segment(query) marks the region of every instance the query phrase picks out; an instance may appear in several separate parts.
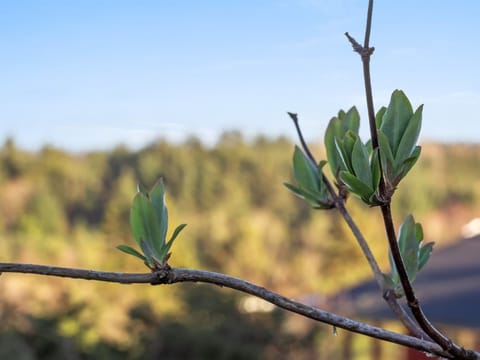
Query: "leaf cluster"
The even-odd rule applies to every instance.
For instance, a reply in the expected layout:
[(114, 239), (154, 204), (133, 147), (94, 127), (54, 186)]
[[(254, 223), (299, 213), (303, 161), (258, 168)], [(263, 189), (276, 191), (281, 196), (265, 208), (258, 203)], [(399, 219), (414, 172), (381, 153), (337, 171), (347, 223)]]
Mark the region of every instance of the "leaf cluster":
[(333, 207), (333, 202), (327, 190), (323, 177), (322, 169), (326, 162), (325, 160), (316, 165), (297, 145), (294, 150), (293, 161), (293, 169), (294, 177), (297, 182), (298, 186), (287, 183), (283, 184), (296, 195), (304, 199), (315, 209), (329, 209)]
[(376, 115), (376, 122), (381, 161), (387, 193), (391, 195), (400, 181), (405, 177), (418, 160), (421, 151), (421, 147), (416, 145), (420, 133), (422, 118), (423, 105), (419, 106), (414, 113), (411, 103), (402, 90), (395, 90), (391, 96), (390, 102), (387, 108), (381, 108)]
[[(412, 283), (415, 279), (418, 273), (426, 264), (429, 259), (434, 246), (434, 242), (423, 244), (423, 230), (421, 224), (416, 223), (413, 216), (409, 214), (402, 224), (399, 229), (398, 241), (398, 245), (407, 273), (410, 282)], [(398, 297), (404, 296), (400, 280), (400, 278), (391, 252), (390, 250), (389, 257), (391, 268), (391, 275), (384, 274), (385, 281), (395, 292)]]
[[(416, 145), (421, 127), (423, 105), (414, 112), (410, 102), (402, 90), (395, 90), (392, 94), (388, 107), (382, 107), (376, 114), (375, 122), (378, 147), (373, 148), (374, 138), (364, 143), (359, 137), (360, 116), (355, 106), (346, 111), (340, 110), (338, 114), (329, 121), (324, 137), (324, 141), (328, 162), (336, 184), (342, 194), (346, 192), (356, 195), (366, 204), (372, 206), (381, 205), (389, 202), (397, 186), (418, 160), (422, 148)], [(293, 158), (294, 176), (299, 186), (285, 184), (289, 189), (297, 195), (307, 200), (314, 208), (329, 209), (332, 202), (328, 197), (323, 181), (322, 169), (326, 162), (322, 161), (317, 165), (296, 147)], [(382, 181), (384, 186), (380, 189)]]
[[(340, 110), (337, 116), (331, 118), (325, 133), (324, 140), (328, 162), (340, 194), (349, 193), (356, 195), (367, 205), (372, 206), (390, 204), (391, 198), (398, 184), (411, 169), (419, 158), (421, 147), (416, 145), (420, 132), (423, 106), (421, 106), (414, 112), (406, 95), (400, 90), (395, 90), (392, 94), (388, 107), (382, 107), (376, 115), (375, 121), (376, 131), (372, 134), (373, 138), (366, 143), (362, 142), (359, 135), (360, 117), (356, 108), (352, 107), (346, 112)], [(330, 204), (335, 203), (325, 189), (325, 180), (322, 170), (327, 161), (321, 161), (317, 166), (296, 146), (293, 158), (293, 170), (298, 186), (285, 184), (291, 191), (303, 198), (316, 209), (328, 209)], [(421, 225), (415, 222), (410, 214), (401, 226), (397, 240), (401, 257), (404, 263), (410, 282), (413, 282), (418, 272), (428, 262), (434, 243), (423, 244), (423, 231)], [(399, 275), (394, 263), (392, 254), (390, 253), (392, 271), (391, 275), (384, 275), (385, 280), (398, 296), (403, 296)]]
[(147, 266), (153, 270), (166, 266), (167, 261), (170, 256), (170, 250), (174, 241), (186, 225), (185, 223), (177, 226), (169, 240), (166, 242), (168, 227), (168, 210), (165, 203), (165, 190), (163, 181), (161, 178), (149, 192), (144, 189), (139, 185), (137, 194), (134, 199), (130, 214), (130, 222), (132, 233), (136, 242), (143, 253), (141, 253), (129, 246), (125, 245), (121, 245), (116, 248), (126, 253), (137, 257), (144, 261)]
[(371, 145), (362, 143), (358, 133), (360, 121), (360, 117), (357, 108), (353, 107), (346, 113), (341, 110), (337, 117), (333, 117), (330, 121), (324, 137), (328, 160), (331, 170), (335, 177), (337, 186), (342, 189), (345, 189), (361, 198), (364, 202), (370, 205), (374, 205), (379, 204), (378, 193), (378, 188), (380, 181), (381, 173), (379, 163), (378, 149), (372, 150)]

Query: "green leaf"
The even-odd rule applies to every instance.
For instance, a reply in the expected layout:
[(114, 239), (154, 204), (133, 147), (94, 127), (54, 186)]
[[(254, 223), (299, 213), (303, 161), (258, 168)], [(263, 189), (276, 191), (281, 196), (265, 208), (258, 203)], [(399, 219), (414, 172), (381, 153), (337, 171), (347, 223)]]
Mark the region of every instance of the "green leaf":
[(312, 206), (317, 204), (317, 199), (315, 194), (304, 189), (300, 188), (288, 183), (284, 183), (284, 187), (285, 186), (297, 196), (309, 202)]
[(169, 241), (164, 245), (160, 254), (162, 261), (163, 263), (167, 257), (173, 243), (182, 230), (188, 225), (186, 224), (179, 224), (175, 229)]
[(381, 126), (383, 119), (383, 117), (387, 109), (386, 107), (382, 106), (377, 112), (376, 117), (375, 115), (375, 120), (377, 129), (379, 129)]
[(402, 165), (398, 172), (396, 174), (395, 179), (395, 183), (398, 184), (402, 178), (404, 178), (406, 175), (413, 167), (417, 161), (419, 157), (421, 152), (421, 148), (420, 146), (416, 146), (410, 157), (404, 160)]
[(169, 242), (173, 242), (184, 228), (188, 225), (186, 224), (179, 224), (175, 229), (169, 241)]
[(346, 186), (348, 190), (360, 197), (365, 202), (370, 203), (369, 199), (370, 199), (373, 194), (373, 191), (370, 186), (364, 183), (352, 174), (345, 171), (340, 172), (340, 177), (342, 181)]
[(155, 211), (149, 198), (144, 194), (139, 192), (135, 197), (133, 203), (130, 214), (130, 222), (131, 228), (134, 238), (139, 246), (142, 238), (153, 245), (161, 236), (161, 231)]
[(129, 246), (125, 245), (120, 245), (116, 247), (119, 250), (123, 252), (134, 256), (144, 261), (146, 261), (146, 258), (141, 254), (137, 251)]
[(148, 198), (148, 190), (142, 185), (144, 184), (138, 183), (137, 184), (137, 192), (139, 192), (147, 196)]
[(393, 289), (398, 286), (398, 282), (395, 282), (390, 276), (386, 274), (382, 274), (385, 282), (389, 288)]
[(378, 140), (379, 144), (380, 156), (382, 167), (384, 173), (387, 181), (391, 184), (393, 182), (394, 174), (394, 170), (393, 166), (394, 162), (393, 154), (388, 140), (385, 134), (380, 130), (378, 132)]
[(379, 162), (378, 149), (376, 149), (372, 154), (370, 167), (371, 165), (372, 181), (372, 185), (375, 192), (378, 188), (380, 183), (381, 175), (380, 165)]
[(150, 193), (150, 199), (153, 207), (155, 211), (156, 218), (159, 225), (160, 231), (160, 236), (155, 239), (154, 246), (159, 252), (164, 245), (167, 234), (168, 228), (168, 212), (167, 208), (165, 204), (165, 191), (164, 186), (163, 179), (160, 179), (153, 187)]
[(430, 242), (421, 247), (419, 254), (418, 267), (419, 272), (424, 266), (425, 266), (428, 261), (433, 250), (434, 242)]
[(408, 243), (412, 241), (412, 235), (413, 237), (413, 245), (417, 245), (415, 234), (415, 224), (414, 219), (412, 215), (408, 215), (407, 217), (401, 225), (399, 229), (398, 241), (399, 245), (400, 251), (403, 255), (407, 249), (410, 244)]
[(352, 106), (347, 112), (344, 116), (343, 118), (340, 118), (342, 123), (342, 129), (343, 133), (344, 133), (349, 130), (356, 134), (358, 134), (360, 123), (360, 116), (355, 106)]
[[(333, 175), (337, 178), (339, 171), (349, 169), (348, 165), (343, 165), (341, 157), (345, 157), (345, 154), (342, 155), (343, 148), (343, 140), (347, 132), (350, 131), (355, 134), (358, 134), (360, 119), (359, 113), (355, 107), (353, 107), (346, 113), (340, 109), (338, 116), (331, 119), (327, 127), (324, 138), (328, 162), (330, 166)], [(342, 143), (340, 147), (342, 150), (338, 150), (336, 142)]]
[(317, 209), (331, 209), (330, 201), (326, 193), (311, 192), (305, 189), (299, 188), (291, 184), (284, 183), (284, 187), (285, 186), (297, 196), (305, 200), (313, 207)]
[(352, 173), (354, 173), (354, 170), (352, 162), (352, 156), (354, 149), (355, 144), (359, 138), (358, 139), (358, 135), (353, 132), (349, 130), (350, 131), (347, 131), (343, 139), (344, 140), (340, 142), (342, 146), (343, 150), (343, 152), (347, 166), (345, 170), (347, 170)]
[(368, 154), (366, 148), (363, 144), (358, 137), (357, 138), (353, 147), (351, 161), (355, 176), (364, 183), (370, 186), (372, 185), (372, 177)]
[[(410, 281), (413, 282), (417, 274), (426, 264), (429, 258), (433, 248), (433, 242), (421, 246), (423, 239), (423, 230), (420, 223), (416, 223), (412, 215), (408, 215), (400, 227), (398, 238), (398, 245), (407, 274)], [(395, 279), (399, 279), (397, 270), (391, 252), (388, 253), (392, 271), (391, 279), (395, 282)], [(395, 291), (400, 295), (402, 295), (402, 291)]]
[(336, 156), (338, 160), (338, 167), (337, 171), (336, 176), (342, 171), (348, 171), (352, 172), (354, 170), (351, 168), (350, 155), (345, 150), (344, 146), (343, 141), (335, 139), (335, 146)]
[(154, 259), (157, 257), (155, 253), (155, 251), (151, 245), (143, 239), (141, 239), (140, 242), (140, 246), (145, 256), (147, 265), (152, 269), (156, 267), (156, 262), (159, 262), (159, 259)]
[(293, 159), (294, 176), (300, 187), (310, 192), (319, 191), (320, 189), (320, 178), (317, 167), (313, 163), (300, 149), (297, 145), (295, 148)]
[(423, 229), (420, 223), (415, 223), (415, 227), (414, 229), (415, 233), (415, 237), (417, 240), (419, 244), (423, 241), (424, 234), (423, 233)]
[(409, 100), (401, 90), (396, 90), (392, 93), (389, 105), (382, 118), (380, 129), (384, 133), (388, 140), (393, 154), (396, 154), (402, 137), (409, 122), (413, 114), (413, 110)]
[(420, 133), (422, 120), (422, 116), (423, 104), (416, 111), (409, 121), (400, 141), (397, 151), (395, 154), (395, 160), (396, 164), (401, 164), (403, 161), (411, 156), (417, 142)]
[(335, 117), (330, 120), (329, 124), (325, 133), (324, 140), (328, 162), (330, 166), (333, 175), (336, 176), (339, 171), (341, 170), (341, 166), (339, 157), (337, 153), (336, 144), (336, 135), (335, 131), (337, 126), (339, 126), (335, 123), (340, 121)]
[(420, 245), (423, 239), (423, 231), (421, 225), (415, 221), (412, 215), (409, 215), (402, 224), (399, 231), (399, 238), (398, 242), (403, 261), (410, 281), (413, 282), (419, 269)]

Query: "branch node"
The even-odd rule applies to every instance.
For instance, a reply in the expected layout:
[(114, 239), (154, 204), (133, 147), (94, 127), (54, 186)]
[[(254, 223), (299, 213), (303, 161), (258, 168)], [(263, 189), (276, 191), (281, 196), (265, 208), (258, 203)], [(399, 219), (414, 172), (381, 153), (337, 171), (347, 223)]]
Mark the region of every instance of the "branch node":
[(170, 283), (169, 278), (170, 273), (171, 271), (171, 267), (167, 264), (166, 266), (160, 269), (151, 272), (155, 275), (155, 278), (151, 281), (150, 285), (157, 285), (166, 284)]
[(363, 59), (369, 59), (373, 53), (375, 49), (374, 47), (365, 47), (361, 45), (347, 32), (345, 34), (352, 46), (354, 51), (358, 53), (361, 57)]

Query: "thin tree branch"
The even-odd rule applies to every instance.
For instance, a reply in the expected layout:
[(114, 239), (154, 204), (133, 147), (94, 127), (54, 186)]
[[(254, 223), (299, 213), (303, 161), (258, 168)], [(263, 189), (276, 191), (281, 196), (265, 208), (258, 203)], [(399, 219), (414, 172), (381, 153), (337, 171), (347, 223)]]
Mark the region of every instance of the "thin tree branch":
[[(41, 275), (119, 283), (124, 284), (142, 284), (149, 283), (153, 285), (172, 284), (183, 282), (195, 282), (208, 283), (237, 290), (263, 299), (281, 308), (317, 321), (350, 331), (389, 342), (394, 343), (448, 358), (454, 358), (444, 351), (437, 344), (410, 336), (400, 334), (334, 314), (290, 299), (262, 287), (238, 278), (218, 273), (207, 271), (167, 267), (151, 273), (130, 273), (108, 272), (51, 266), (13, 263), (0, 263), (0, 272), (9, 273), (25, 273)], [(476, 354), (479, 360), (480, 354)]]
[(398, 319), (402, 322), (411, 334), (421, 339), (429, 339), (428, 335), (423, 331), (417, 325), (398, 302), (391, 290), (387, 288), (385, 281), (373, 254), (370, 249), (366, 240), (356, 224), (351, 217), (343, 201), (337, 205), (337, 208), (342, 215), (345, 221), (350, 228), (360, 247), (372, 269), (376, 281), (382, 292), (382, 296)]
[(297, 132), (300, 141), (303, 149), (311, 161), (315, 164), (317, 164), (317, 163), (306, 142), (304, 138), (303, 134), (299, 125), (298, 116), (298, 114), (289, 112), (286, 113), (289, 115), (293, 122)]
[[(382, 177), (379, 184), (380, 198), (385, 202), (381, 205), (381, 209), (389, 244), (397, 271), (406, 297), (408, 305), (420, 327), (429, 335), (431, 339), (440, 345), (443, 349), (456, 356), (465, 359), (475, 358), (472, 352), (461, 347), (454, 343), (434, 327), (425, 316), (418, 300), (415, 295), (413, 288), (408, 278), (406, 270), (398, 245), (390, 207), (391, 195), (386, 188), (384, 178)], [(352, 45), (354, 51), (360, 55), (363, 67), (365, 91), (371, 136), (373, 150), (378, 148), (378, 137), (376, 125), (370, 70), (370, 59), (375, 48), (369, 46), (373, 7), (373, 0), (369, 0), (364, 45), (362, 46), (352, 37), (347, 32), (345, 34)]]

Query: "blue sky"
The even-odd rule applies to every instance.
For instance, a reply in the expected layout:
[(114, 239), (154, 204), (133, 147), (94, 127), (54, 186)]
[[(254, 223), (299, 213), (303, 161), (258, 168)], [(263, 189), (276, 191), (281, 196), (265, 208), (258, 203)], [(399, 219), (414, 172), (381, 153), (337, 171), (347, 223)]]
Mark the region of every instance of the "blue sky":
[[(127, 0), (17, 0), (0, 2), (0, 139), (11, 135), (23, 148), (36, 149), (47, 143), (74, 151), (109, 148), (120, 142), (136, 148), (160, 136), (177, 142), (192, 134), (211, 144), (224, 129), (239, 129), (249, 136), (257, 134), (296, 136), (285, 111), (298, 112), (309, 141), (321, 140), (327, 122), (339, 109), (357, 105), (365, 119), (365, 112), (360, 60), (342, 34), (346, 31), (361, 41), (363, 36), (367, 0), (247, 0), (241, 1)], [(422, 141), (479, 142), (480, 65), (480, 2), (462, 0), (456, 1), (376, 1), (371, 42), (377, 48), (371, 62), (376, 106), (385, 105), (394, 89), (399, 88), (405, 91), (415, 107), (425, 103)], [(362, 126), (364, 135), (368, 127), (364, 122)]]

